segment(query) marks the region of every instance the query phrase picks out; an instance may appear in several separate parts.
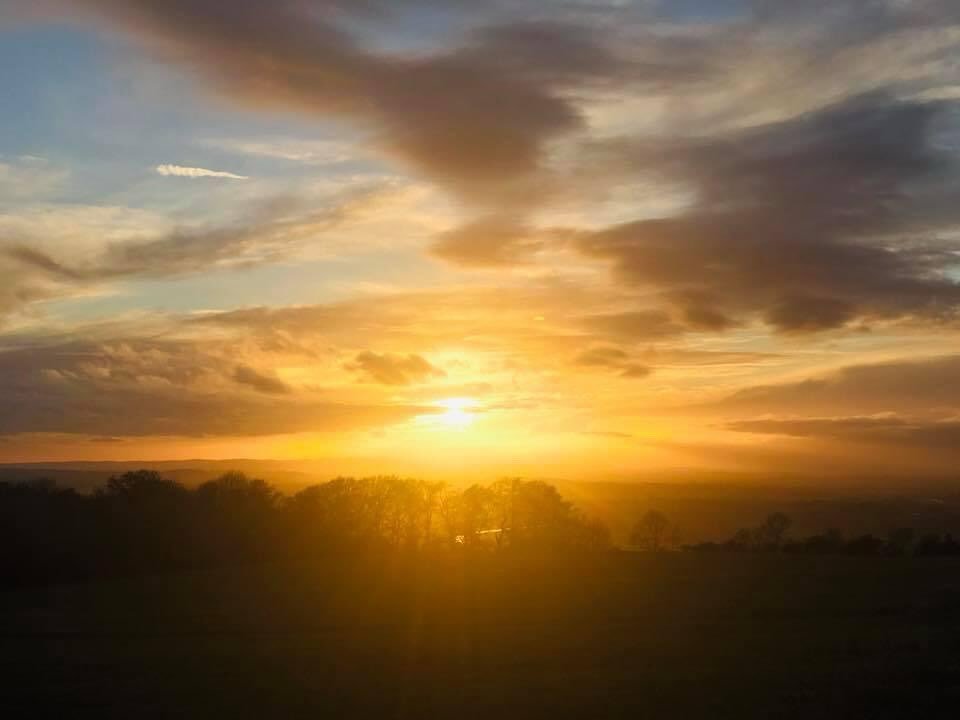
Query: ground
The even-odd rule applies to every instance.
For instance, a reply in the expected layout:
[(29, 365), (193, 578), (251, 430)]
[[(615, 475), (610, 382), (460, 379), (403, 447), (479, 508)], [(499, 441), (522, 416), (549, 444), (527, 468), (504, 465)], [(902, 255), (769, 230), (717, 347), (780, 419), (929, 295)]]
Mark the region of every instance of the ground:
[(825, 718), (954, 717), (960, 694), (960, 560), (796, 557), (771, 554), (614, 554), (598, 559), (507, 558), (464, 554), (412, 558), (330, 559), (6, 591), (0, 595), (0, 704), (5, 718), (35, 717), (53, 708), (71, 717), (178, 718), (248, 717), (505, 718), (671, 717), (680, 718)]

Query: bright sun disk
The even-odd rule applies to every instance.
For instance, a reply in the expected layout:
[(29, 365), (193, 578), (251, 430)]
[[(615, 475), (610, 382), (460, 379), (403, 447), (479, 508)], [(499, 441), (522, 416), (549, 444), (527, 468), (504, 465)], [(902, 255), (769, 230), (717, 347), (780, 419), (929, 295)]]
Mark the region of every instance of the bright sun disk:
[(444, 426), (449, 428), (460, 429), (470, 426), (473, 422), (475, 418), (475, 413), (470, 410), (476, 408), (478, 404), (475, 400), (468, 398), (451, 398), (435, 402), (437, 406), (446, 409), (438, 418), (439, 422)]

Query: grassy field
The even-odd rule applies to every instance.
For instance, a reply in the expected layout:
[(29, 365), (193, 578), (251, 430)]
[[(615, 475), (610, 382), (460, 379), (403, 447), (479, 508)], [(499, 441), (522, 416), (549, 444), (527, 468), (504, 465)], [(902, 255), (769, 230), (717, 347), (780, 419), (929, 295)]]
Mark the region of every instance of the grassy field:
[(0, 595), (1, 717), (39, 717), (44, 710), (59, 709), (61, 717), (188, 718), (238, 717), (511, 718), (669, 717), (682, 718), (840, 717), (844, 718), (955, 717), (960, 703), (960, 562), (953, 560), (821, 558), (739, 554), (614, 554), (598, 562), (457, 556), (329, 561), (8, 591)]

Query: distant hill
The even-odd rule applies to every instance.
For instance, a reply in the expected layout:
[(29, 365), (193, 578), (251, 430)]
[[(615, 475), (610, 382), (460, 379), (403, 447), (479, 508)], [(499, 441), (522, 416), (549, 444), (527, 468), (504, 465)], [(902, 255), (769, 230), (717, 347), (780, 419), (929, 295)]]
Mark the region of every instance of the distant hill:
[(146, 468), (156, 470), (188, 487), (193, 487), (232, 470), (237, 470), (266, 479), (279, 489), (288, 493), (295, 492), (304, 487), (331, 479), (332, 475), (291, 469), (288, 464), (281, 461), (234, 459), (226, 460), (84, 462), (13, 464), (0, 465), (0, 482), (21, 482), (42, 479), (54, 480), (60, 486), (74, 488), (81, 492), (90, 492), (102, 485), (113, 475)]

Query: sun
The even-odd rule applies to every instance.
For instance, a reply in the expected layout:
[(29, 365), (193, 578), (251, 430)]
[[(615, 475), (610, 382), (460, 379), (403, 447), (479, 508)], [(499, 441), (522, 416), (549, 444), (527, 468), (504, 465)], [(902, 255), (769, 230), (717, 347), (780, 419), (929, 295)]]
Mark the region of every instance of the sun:
[(450, 398), (434, 403), (439, 407), (446, 410), (436, 418), (442, 426), (452, 429), (464, 429), (472, 425), (475, 419), (476, 414), (470, 410), (478, 406), (478, 402), (470, 398)]

